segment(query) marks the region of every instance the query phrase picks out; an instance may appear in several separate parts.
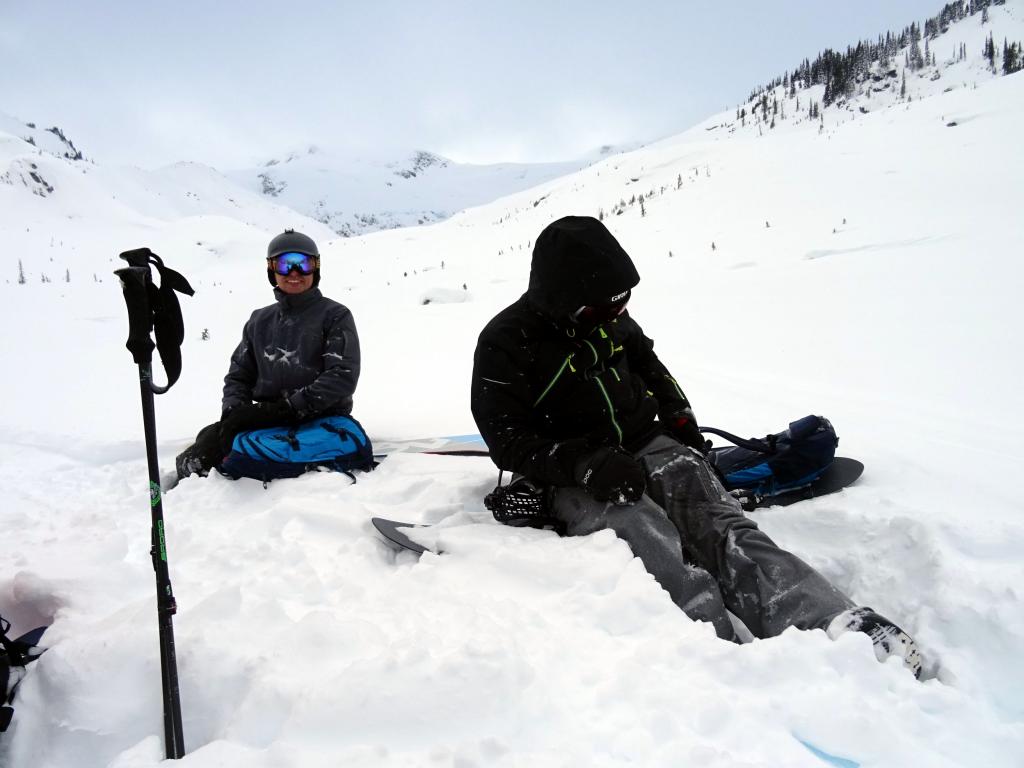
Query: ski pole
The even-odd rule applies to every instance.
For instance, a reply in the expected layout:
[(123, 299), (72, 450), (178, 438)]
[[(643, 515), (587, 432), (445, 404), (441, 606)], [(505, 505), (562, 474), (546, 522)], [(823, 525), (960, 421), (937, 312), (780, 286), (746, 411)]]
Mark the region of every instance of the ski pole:
[[(168, 759), (179, 759), (185, 755), (178, 678), (172, 620), (177, 608), (169, 574), (156, 441), (154, 395), (168, 391), (180, 374), (180, 345), (183, 338), (183, 327), (175, 291), (193, 295), (192, 289), (181, 275), (165, 267), (159, 257), (144, 248), (119, 254), (130, 265), (114, 271), (120, 279), (129, 317), (129, 337), (126, 345), (138, 366), (148, 468), (151, 518), (151, 556), (156, 578), (158, 619), (162, 681), (165, 754)], [(168, 383), (163, 387), (155, 385), (152, 379), (152, 354), (154, 347), (158, 348), (168, 376)], [(150, 263), (157, 266), (161, 276), (159, 290), (152, 282)], [(156, 327), (157, 345), (153, 343), (149, 332)]]

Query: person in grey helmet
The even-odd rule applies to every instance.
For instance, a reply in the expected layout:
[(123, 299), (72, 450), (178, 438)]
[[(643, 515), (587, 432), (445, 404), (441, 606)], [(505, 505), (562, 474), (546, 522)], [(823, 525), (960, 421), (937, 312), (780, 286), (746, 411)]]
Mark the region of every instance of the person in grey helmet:
[(289, 229), (271, 239), (267, 252), (267, 277), (274, 289), (275, 303), (254, 311), (242, 330), (242, 339), (232, 355), (224, 383), (220, 420), (202, 429), (193, 444), (175, 459), (178, 480), (194, 473), (204, 474), (219, 465), (229, 451), (234, 436), (243, 431), (300, 423), (323, 416), (350, 415), (360, 371), (359, 339), (351, 312), (345, 306), (326, 297), (320, 292), (320, 254), (314, 241), (306, 235)]
[(830, 636), (857, 630), (870, 636), (879, 660), (896, 654), (918, 676), (923, 664), (914, 640), (888, 619), (854, 602), (808, 564), (776, 544), (744, 514), (739, 502), (726, 491), (704, 456), (707, 449), (684, 389), (655, 353), (653, 344), (626, 308), (640, 277), (629, 255), (602, 223), (593, 217), (568, 216), (546, 226), (535, 242), (527, 292), (487, 323), (478, 338), (472, 377), (471, 410), (495, 464), (532, 488), (550, 488), (548, 512), (568, 535), (584, 535), (608, 528), (623, 539), (680, 608), (692, 619), (710, 622), (721, 639), (738, 640), (731, 613), (757, 638), (775, 637), (789, 627), (826, 630)]

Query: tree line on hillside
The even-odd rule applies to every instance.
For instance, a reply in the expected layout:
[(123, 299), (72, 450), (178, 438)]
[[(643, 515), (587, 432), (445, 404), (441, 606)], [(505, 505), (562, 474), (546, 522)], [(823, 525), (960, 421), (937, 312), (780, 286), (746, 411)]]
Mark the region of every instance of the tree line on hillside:
[[(858, 84), (869, 78), (896, 77), (897, 68), (893, 60), (904, 50), (904, 66), (912, 72), (937, 63), (929, 42), (948, 30), (951, 24), (978, 13), (982, 13), (982, 23), (988, 22), (988, 7), (1006, 4), (1004, 0), (956, 0), (945, 5), (938, 14), (925, 20), (923, 29), (914, 22), (898, 33), (888, 32), (874, 41), (863, 40), (841, 52), (826, 49), (813, 60), (806, 59), (792, 71), (752, 91), (747, 101), (767, 105), (768, 93), (782, 86), (791, 98), (796, 96), (797, 90), (817, 85), (826, 86), (822, 102), (826, 106), (853, 94)], [(1004, 42), (1002, 56), (1002, 73), (1009, 74), (1020, 70), (1022, 63), (1022, 44)], [(994, 73), (999, 71), (996, 62), (998, 49), (990, 34), (984, 53)], [(957, 52), (958, 60), (966, 58), (966, 50), (962, 45)]]

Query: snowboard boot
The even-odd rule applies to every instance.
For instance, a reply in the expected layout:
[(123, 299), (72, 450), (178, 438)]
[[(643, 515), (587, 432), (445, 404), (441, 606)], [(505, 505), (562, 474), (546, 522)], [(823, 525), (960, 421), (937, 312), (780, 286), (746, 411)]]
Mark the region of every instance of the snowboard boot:
[(919, 680), (922, 673), (922, 658), (918, 648), (912, 637), (892, 622), (867, 607), (858, 607), (843, 612), (832, 619), (826, 630), (831, 640), (848, 631), (858, 631), (868, 635), (873, 643), (876, 658), (881, 662), (892, 656), (900, 657), (905, 665)]
[(178, 481), (194, 474), (206, 476), (211, 469), (219, 465), (230, 449), (230, 440), (226, 445), (219, 433), (219, 421), (205, 427), (198, 433), (195, 443), (187, 448), (176, 457), (175, 465)]

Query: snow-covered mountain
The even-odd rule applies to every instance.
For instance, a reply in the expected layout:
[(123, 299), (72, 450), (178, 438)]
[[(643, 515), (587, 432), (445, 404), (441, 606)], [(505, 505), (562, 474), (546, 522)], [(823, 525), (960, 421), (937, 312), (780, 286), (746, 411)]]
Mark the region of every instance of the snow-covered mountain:
[(155, 249), (194, 254), (200, 264), (211, 264), (235, 254), (258, 265), (265, 250), (266, 233), (293, 226), (323, 240), (334, 235), (328, 228), (259, 194), (248, 192), (213, 169), (196, 163), (180, 163), (151, 171), (128, 167), (103, 167), (87, 161), (58, 128), (42, 131), (7, 115), (0, 115), (0, 191), (4, 207), (0, 220), (0, 237), (4, 244), (0, 267), (8, 283), (21, 276), (32, 282), (107, 278), (117, 253), (145, 241)]
[(348, 237), (380, 230), (419, 225), (440, 221), (463, 209), (483, 204), (571, 173), (605, 158), (633, 148), (607, 146), (575, 161), (552, 163), (509, 163), (486, 165), (459, 163), (427, 151), (416, 151), (398, 160), (376, 160), (335, 154), (314, 145), (254, 168), (229, 172), (229, 176), (250, 189), (268, 196), (327, 225), (338, 234)]
[[(841, 494), (754, 514), (775, 540), (812, 564), (854, 598), (901, 622), (927, 657), (929, 681), (918, 683), (898, 663), (876, 664), (868, 639), (853, 633), (831, 642), (822, 631), (786, 633), (740, 646), (719, 642), (707, 626), (690, 622), (633, 558), (627, 546), (608, 533), (563, 540), (551, 533), (497, 526), (481, 499), (498, 478), (487, 460), (395, 454), (356, 483), (336, 474), (311, 474), (264, 488), (257, 482), (188, 478), (165, 501), (167, 553), (179, 607), (175, 620), (188, 766), (1018, 766), (1024, 753), (1024, 508), (1017, 487), (1023, 407), (1020, 126), (1024, 123), (1024, 75), (996, 76), (987, 70), (978, 40), (1024, 40), (1024, 1), (989, 7), (929, 41), (935, 51), (967, 49), (968, 57), (933, 71), (906, 75), (908, 99), (874, 92), (823, 108), (813, 121), (779, 94), (787, 118), (744, 125), (734, 109), (712, 117), (687, 132), (424, 227), (322, 241), (324, 292), (349, 306), (358, 322), (364, 366), (354, 413), (376, 439), (475, 431), (468, 403), (472, 351), (483, 323), (524, 291), (536, 234), (562, 214), (599, 214), (634, 258), (642, 278), (629, 309), (684, 386), (701, 421), (747, 435), (764, 435), (807, 413), (823, 413), (838, 427), (841, 453), (863, 459), (863, 480)], [(117, 285), (109, 277), (117, 250), (149, 243), (199, 288), (182, 303), (187, 326), (183, 377), (156, 406), (162, 465), (217, 415), (222, 374), (250, 310), (271, 301), (262, 266), (254, 257), (286, 211), (253, 194), (214, 215), (193, 214), (212, 201), (220, 182), (187, 165), (178, 170), (208, 183), (209, 201), (181, 198), (145, 179), (131, 184), (24, 146), (0, 156), (0, 173), (29, 157), (56, 191), (44, 199), (19, 183), (0, 186), (1, 264), (12, 276), (18, 257), (33, 278), (0, 283), (0, 612), (21, 630), (50, 621), (49, 650), (22, 683), (11, 732), (0, 738), (0, 763), (12, 768), (82, 765), (136, 768), (162, 762), (160, 675), (136, 366), (123, 347), (127, 326)], [(435, 524), (445, 556), (395, 555), (370, 528), (372, 515)], [(41, 283), (39, 268), (68, 263), (72, 282)], [(823, 85), (799, 91), (801, 103), (823, 100)], [(81, 271), (100, 271), (104, 282), (77, 279)], [(194, 244), (218, 243), (218, 257)]]

